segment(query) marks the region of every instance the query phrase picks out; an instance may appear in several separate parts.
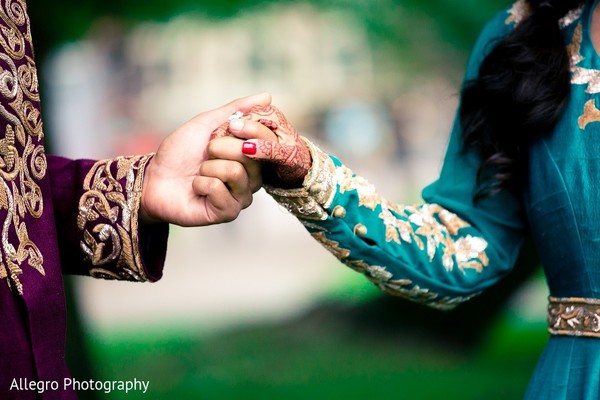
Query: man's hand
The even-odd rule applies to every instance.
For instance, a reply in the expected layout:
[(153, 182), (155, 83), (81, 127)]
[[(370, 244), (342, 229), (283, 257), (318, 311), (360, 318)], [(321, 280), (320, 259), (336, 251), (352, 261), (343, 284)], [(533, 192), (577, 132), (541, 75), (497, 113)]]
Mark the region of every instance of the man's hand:
[(251, 170), (252, 180), (246, 168), (249, 163), (232, 160), (210, 160), (207, 148), (212, 132), (223, 124), (231, 114), (237, 111), (246, 112), (255, 107), (268, 107), (272, 98), (267, 94), (261, 94), (236, 100), (217, 109), (197, 115), (172, 133), (161, 143), (154, 157), (146, 168), (141, 202), (140, 217), (143, 222), (166, 222), (184, 226), (201, 226), (231, 221), (237, 217), (241, 210), (251, 204), (253, 194), (259, 187), (256, 183), (257, 167), (247, 167)]

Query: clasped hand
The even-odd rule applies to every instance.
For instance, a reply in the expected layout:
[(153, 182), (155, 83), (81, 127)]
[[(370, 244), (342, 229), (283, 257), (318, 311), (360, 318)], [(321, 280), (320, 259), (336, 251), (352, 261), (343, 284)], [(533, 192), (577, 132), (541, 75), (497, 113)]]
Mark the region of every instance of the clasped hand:
[(259, 163), (243, 157), (233, 157), (218, 159), (210, 156), (207, 150), (212, 133), (235, 111), (246, 112), (256, 107), (268, 107), (272, 98), (267, 93), (235, 100), (214, 110), (199, 114), (177, 129), (163, 140), (146, 169), (141, 197), (140, 218), (143, 223), (166, 222), (182, 226), (201, 226), (233, 221), (252, 201), (252, 196), (262, 185), (261, 169)]
[[(166, 222), (182, 226), (202, 226), (232, 221), (247, 207), (252, 203), (253, 194), (265, 183), (282, 187), (299, 186), (310, 167), (310, 154), (294, 128), (280, 111), (270, 104), (271, 98), (267, 93), (236, 100), (217, 109), (197, 115), (164, 139), (146, 170), (141, 200), (140, 217), (144, 223)], [(241, 117), (232, 119), (232, 115)]]

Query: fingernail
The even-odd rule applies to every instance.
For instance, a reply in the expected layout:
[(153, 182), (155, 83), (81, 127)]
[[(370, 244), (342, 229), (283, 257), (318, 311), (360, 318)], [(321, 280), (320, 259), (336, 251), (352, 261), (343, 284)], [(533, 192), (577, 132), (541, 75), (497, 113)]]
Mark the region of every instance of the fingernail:
[(240, 131), (243, 129), (244, 125), (244, 121), (240, 119), (233, 119), (235, 120), (231, 120), (229, 124), (229, 128), (236, 131)]
[(242, 146), (242, 153), (248, 155), (255, 155), (257, 151), (257, 148), (255, 143), (253, 142), (244, 142)]

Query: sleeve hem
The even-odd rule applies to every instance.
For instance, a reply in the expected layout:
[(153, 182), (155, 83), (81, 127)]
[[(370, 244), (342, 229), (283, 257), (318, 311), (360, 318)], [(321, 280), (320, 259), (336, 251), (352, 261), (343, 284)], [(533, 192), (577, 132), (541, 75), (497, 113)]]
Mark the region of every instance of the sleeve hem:
[(265, 185), (265, 190), (280, 204), (297, 217), (310, 220), (324, 220), (328, 217), (327, 210), (331, 204), (335, 195), (337, 186), (336, 171), (335, 166), (330, 157), (307, 139), (301, 138), (309, 150), (312, 160), (312, 165), (303, 182), (302, 187), (291, 189), (283, 189)]

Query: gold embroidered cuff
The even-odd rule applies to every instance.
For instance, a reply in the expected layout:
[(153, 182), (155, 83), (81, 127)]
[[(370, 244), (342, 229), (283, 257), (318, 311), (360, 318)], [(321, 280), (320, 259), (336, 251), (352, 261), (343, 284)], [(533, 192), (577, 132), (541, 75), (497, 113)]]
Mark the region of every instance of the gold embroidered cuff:
[(93, 267), (89, 272), (91, 276), (107, 279), (114, 279), (136, 281), (145, 281), (149, 280), (144, 271), (139, 248), (138, 225), (138, 215), (141, 199), (144, 170), (154, 154), (119, 158), (99, 161), (87, 173), (84, 183), (84, 192), (80, 199), (77, 223), (82, 235), (80, 247)]
[(312, 220), (324, 220), (328, 217), (326, 209), (330, 206), (335, 194), (336, 184), (336, 176), (335, 167), (331, 158), (308, 140), (302, 137), (301, 138), (308, 148), (312, 159), (312, 165), (300, 188), (290, 189), (283, 189), (265, 185), (265, 190), (280, 204), (297, 217)]
[(551, 334), (556, 335), (594, 337), (600, 338), (600, 299), (586, 298), (563, 298), (549, 297), (548, 314), (548, 330)]

